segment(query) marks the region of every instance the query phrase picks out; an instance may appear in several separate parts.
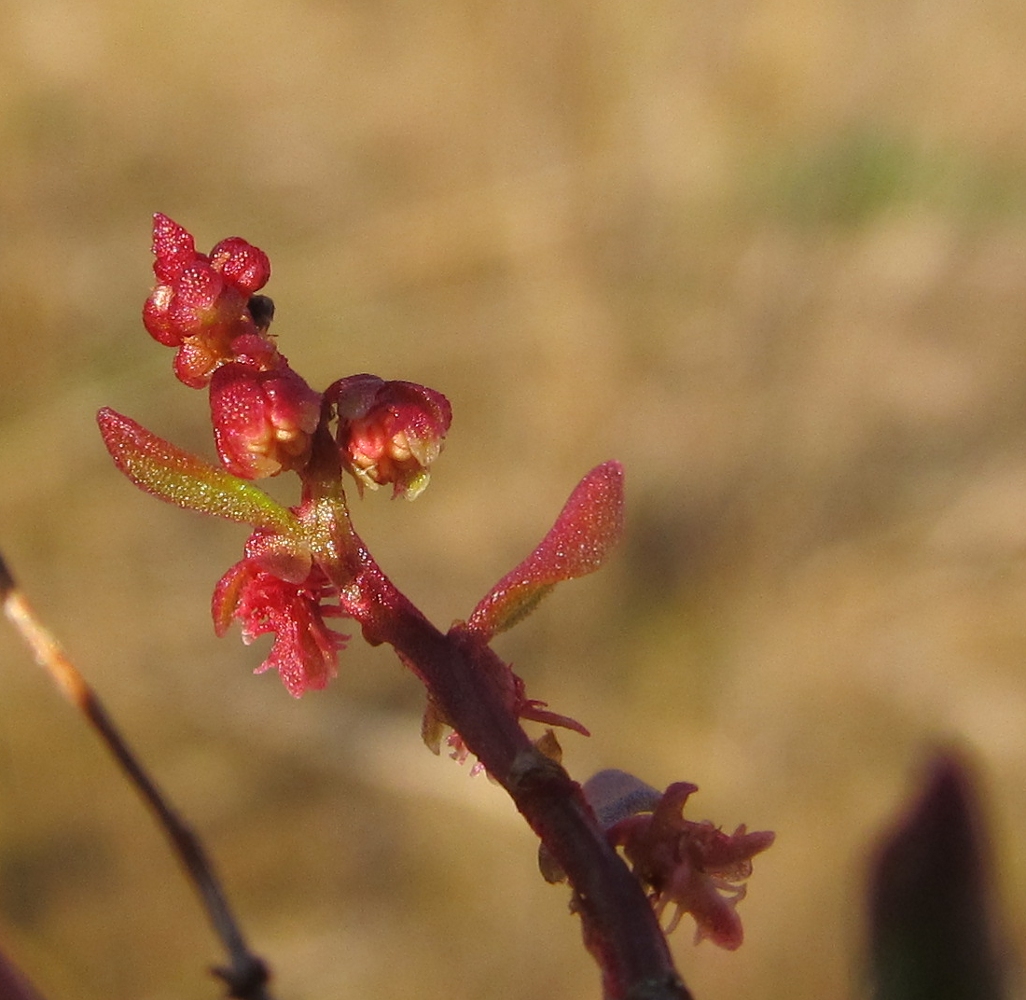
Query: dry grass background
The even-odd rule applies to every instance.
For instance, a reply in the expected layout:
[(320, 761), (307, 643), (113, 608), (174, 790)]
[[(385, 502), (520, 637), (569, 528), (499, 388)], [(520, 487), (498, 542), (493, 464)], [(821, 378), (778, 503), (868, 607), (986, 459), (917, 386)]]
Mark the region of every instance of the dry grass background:
[[(281, 998), (593, 998), (599, 987), (562, 890), (540, 881), (531, 837), (497, 789), (418, 744), (421, 693), (387, 653), (354, 642), (334, 687), (294, 704), (274, 678), (248, 676), (261, 652), (211, 635), (208, 592), (240, 550), (244, 531), (158, 505), (126, 485), (106, 459), (91, 417), (106, 403), (210, 455), (204, 400), (169, 377), (170, 354), (145, 336), (138, 313), (149, 286), (148, 216), (160, 209), (194, 230), (202, 247), (238, 233), (270, 252), (282, 349), (315, 386), (359, 370), (422, 381), (450, 395), (457, 423), (430, 491), (412, 507), (373, 495), (357, 507), (357, 523), (384, 565), (440, 625), (460, 615), (543, 534), (577, 478), (607, 456), (625, 461), (629, 487), (629, 537), (608, 570), (563, 589), (501, 645), (539, 697), (590, 725), (595, 736), (564, 741), (573, 773), (623, 765), (653, 782), (696, 781), (695, 816), (778, 830), (778, 845), (758, 862), (743, 911), (749, 941), (733, 956), (676, 935), (680, 967), (699, 999), (858, 997), (863, 875), (870, 844), (901, 803), (929, 746), (952, 740), (976, 760), (991, 823), (1008, 955), (1024, 954), (1026, 875), (1026, 561), (1026, 8), (1014, 0), (848, 3), (838, 0), (526, 0), (522, 4), (396, 0), (198, 2), (9, 0), (0, 10), (0, 539), (13, 567), (166, 786), (210, 841), (257, 948), (275, 964)], [(204, 966), (219, 956), (158, 834), (97, 747), (6, 630), (0, 636), (0, 941), (55, 999), (214, 997)]]

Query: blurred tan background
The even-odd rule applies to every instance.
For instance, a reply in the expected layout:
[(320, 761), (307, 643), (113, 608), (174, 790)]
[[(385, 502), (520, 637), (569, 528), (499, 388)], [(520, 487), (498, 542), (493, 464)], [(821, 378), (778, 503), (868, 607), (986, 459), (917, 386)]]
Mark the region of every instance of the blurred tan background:
[[(250, 677), (266, 649), (212, 636), (207, 602), (216, 579), (240, 554), (245, 530), (163, 506), (132, 489), (109, 464), (92, 417), (109, 404), (175, 441), (212, 455), (204, 396), (180, 386), (138, 318), (150, 286), (149, 215), (160, 209), (194, 231), (200, 248), (240, 234), (270, 253), (281, 348), (315, 387), (356, 371), (421, 381), (450, 395), (456, 422), (430, 490), (413, 506), (373, 494), (356, 507), (357, 525), (385, 567), (439, 625), (461, 615), (542, 536), (577, 479), (599, 460), (621, 458), (629, 476), (628, 537), (606, 571), (563, 588), (500, 645), (538, 697), (589, 725), (594, 737), (563, 740), (573, 774), (619, 765), (655, 784), (696, 781), (693, 817), (778, 831), (741, 908), (749, 940), (735, 955), (692, 944), (690, 917), (674, 937), (681, 970), (698, 998), (857, 998), (866, 852), (906, 797), (929, 745), (954, 741), (976, 760), (988, 809), (1010, 966), (1026, 948), (1026, 676), (1026, 8), (1014, 0), (848, 3), (837, 0), (531, 0), (513, 5), (437, 0), (179, 3), (10, 0), (0, 8), (0, 539), (15, 572), (217, 857), (255, 947), (274, 964), (281, 999), (596, 998), (600, 987), (562, 889), (541, 882), (532, 837), (496, 788), (419, 744), (420, 689), (388, 652), (354, 641), (334, 686), (295, 703), (273, 676)], [(204, 968), (221, 958), (158, 833), (98, 747), (5, 628), (0, 630), (0, 942), (54, 999), (202, 1000), (219, 994)]]

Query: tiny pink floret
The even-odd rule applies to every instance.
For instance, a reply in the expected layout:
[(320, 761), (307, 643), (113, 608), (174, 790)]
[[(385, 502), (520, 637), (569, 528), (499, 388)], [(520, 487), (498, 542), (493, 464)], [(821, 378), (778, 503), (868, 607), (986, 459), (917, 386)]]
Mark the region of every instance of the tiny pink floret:
[(683, 818), (683, 806), (698, 786), (685, 782), (670, 784), (657, 803), (614, 823), (606, 832), (611, 843), (622, 848), (639, 879), (650, 888), (654, 907), (660, 916), (671, 905), (674, 911), (667, 928), (671, 933), (685, 913), (690, 913), (696, 921), (696, 944), (707, 937), (721, 947), (732, 951), (743, 942), (743, 929), (736, 907), (746, 894), (745, 881), (752, 872), (751, 859), (773, 843), (776, 835), (769, 831), (748, 833), (744, 824), (728, 835), (708, 821), (696, 822)]
[(360, 490), (392, 484), (393, 494), (413, 501), (426, 487), (430, 477), (430, 468), (441, 452), (452, 418), (450, 403), (443, 394), (415, 383), (383, 380), (374, 375), (362, 374), (339, 380), (326, 391), (325, 396), (334, 406), (338, 417), (337, 438), (342, 465), (355, 479)]
[(261, 635), (271, 633), (275, 638), (270, 654), (254, 672), (259, 674), (274, 668), (291, 696), (298, 698), (307, 691), (323, 689), (337, 672), (338, 655), (350, 637), (335, 632), (326, 625), (325, 618), (343, 616), (337, 606), (326, 604), (332, 589), (321, 571), (314, 567), (302, 583), (291, 583), (264, 569), (258, 557), (249, 557), (236, 564), (220, 580), (214, 592), (212, 610), (217, 635), (223, 635), (234, 618), (241, 622), (243, 642), (249, 644)]

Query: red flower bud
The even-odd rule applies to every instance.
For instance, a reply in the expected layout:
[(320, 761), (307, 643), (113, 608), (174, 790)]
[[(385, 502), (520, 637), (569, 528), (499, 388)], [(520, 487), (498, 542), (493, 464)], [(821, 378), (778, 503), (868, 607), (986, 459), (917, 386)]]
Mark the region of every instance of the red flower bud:
[(220, 242), (209, 257), (196, 251), (192, 236), (182, 227), (160, 213), (154, 217), (153, 251), (155, 255), (154, 271), (159, 281), (143, 308), (144, 326), (158, 342), (180, 349), (175, 362), (175, 375), (189, 387), (207, 386), (214, 371), (224, 363), (242, 359), (234, 347), (237, 341), (258, 337), (264, 346), (259, 352), (246, 343), (247, 360), (260, 353), (259, 367), (269, 369), (282, 365), (272, 341), (264, 336), (274, 308), (269, 299), (257, 297), (258, 324), (250, 307), (253, 292), (263, 286), (270, 276), (270, 262), (262, 251), (236, 236)]
[(144, 305), (143, 320), (145, 328), (162, 345), (176, 347), (182, 344), (182, 334), (171, 321), (168, 314), (174, 293), (172, 286), (165, 284), (156, 286)]
[(248, 296), (253, 294), (266, 284), (270, 276), (270, 263), (266, 254), (240, 237), (230, 237), (217, 244), (210, 253), (210, 261), (213, 268), (221, 273), (228, 282)]
[(243, 334), (234, 338), (231, 342), (231, 349), (232, 359), (246, 366), (263, 371), (269, 371), (273, 369), (287, 367), (287, 359), (280, 355), (274, 342), (255, 332)]
[(163, 283), (169, 282), (178, 277), (184, 267), (203, 255), (197, 253), (193, 237), (181, 226), (162, 213), (155, 213), (153, 221), (153, 235), (152, 250), (155, 256), (154, 271), (159, 281)]
[(212, 373), (224, 362), (225, 348), (223, 343), (219, 344), (207, 338), (190, 338), (180, 346), (174, 360), (173, 367), (175, 375), (182, 383), (191, 388), (204, 388), (209, 384)]
[(446, 396), (418, 384), (400, 381), (385, 381), (373, 375), (362, 374), (337, 381), (326, 394), (335, 406), (338, 417), (337, 438), (343, 467), (353, 475), (361, 492), (366, 485), (375, 490), (382, 485), (393, 483), (393, 495), (403, 495), (412, 501), (426, 488), (430, 477), (430, 467), (440, 454), (451, 420), (451, 408)]
[(304, 380), (288, 367), (262, 372), (244, 364), (230, 363), (218, 368), (210, 382), (210, 400), (216, 445), (223, 464), (233, 474), (248, 479), (270, 477), (284, 471), (302, 468), (309, 456), (311, 437), (319, 422), (321, 406), (320, 396), (310, 388)]

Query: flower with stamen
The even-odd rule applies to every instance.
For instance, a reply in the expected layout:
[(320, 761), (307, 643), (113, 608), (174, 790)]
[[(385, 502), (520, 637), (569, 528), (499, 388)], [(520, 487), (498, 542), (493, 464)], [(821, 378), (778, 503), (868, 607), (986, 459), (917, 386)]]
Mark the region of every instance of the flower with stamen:
[[(273, 633), (275, 637), (270, 654), (254, 672), (258, 674), (275, 668), (289, 693), (298, 698), (306, 691), (323, 689), (337, 671), (337, 657), (349, 638), (330, 629), (324, 619), (344, 616), (337, 606), (325, 603), (334, 595), (322, 571), (313, 566), (300, 582), (292, 582), (265, 569), (266, 559), (259, 555), (248, 555), (222, 577), (215, 589), (212, 606), (216, 634), (223, 636), (234, 618), (241, 622), (243, 642), (249, 644), (262, 634)], [(247, 553), (257, 550), (247, 546)]]
[(636, 875), (651, 890), (652, 902), (659, 916), (671, 905), (675, 908), (666, 932), (672, 931), (685, 913), (691, 913), (697, 923), (695, 942), (708, 938), (725, 949), (734, 950), (743, 942), (743, 931), (736, 907), (747, 891), (744, 882), (751, 874), (753, 856), (769, 847), (775, 839), (774, 833), (766, 831), (748, 833), (744, 824), (728, 835), (708, 821), (696, 822), (685, 819), (682, 813), (684, 805), (697, 786), (684, 781), (670, 785), (654, 804), (645, 796), (652, 791), (644, 785), (629, 815), (613, 823), (606, 831), (612, 845), (622, 847)]
[(430, 467), (440, 454), (451, 420), (451, 408), (445, 395), (415, 383), (385, 380), (364, 373), (337, 381), (325, 394), (334, 405), (338, 418), (337, 438), (342, 465), (356, 480), (359, 491), (392, 483), (394, 496), (402, 495), (413, 501), (426, 487), (430, 477)]

